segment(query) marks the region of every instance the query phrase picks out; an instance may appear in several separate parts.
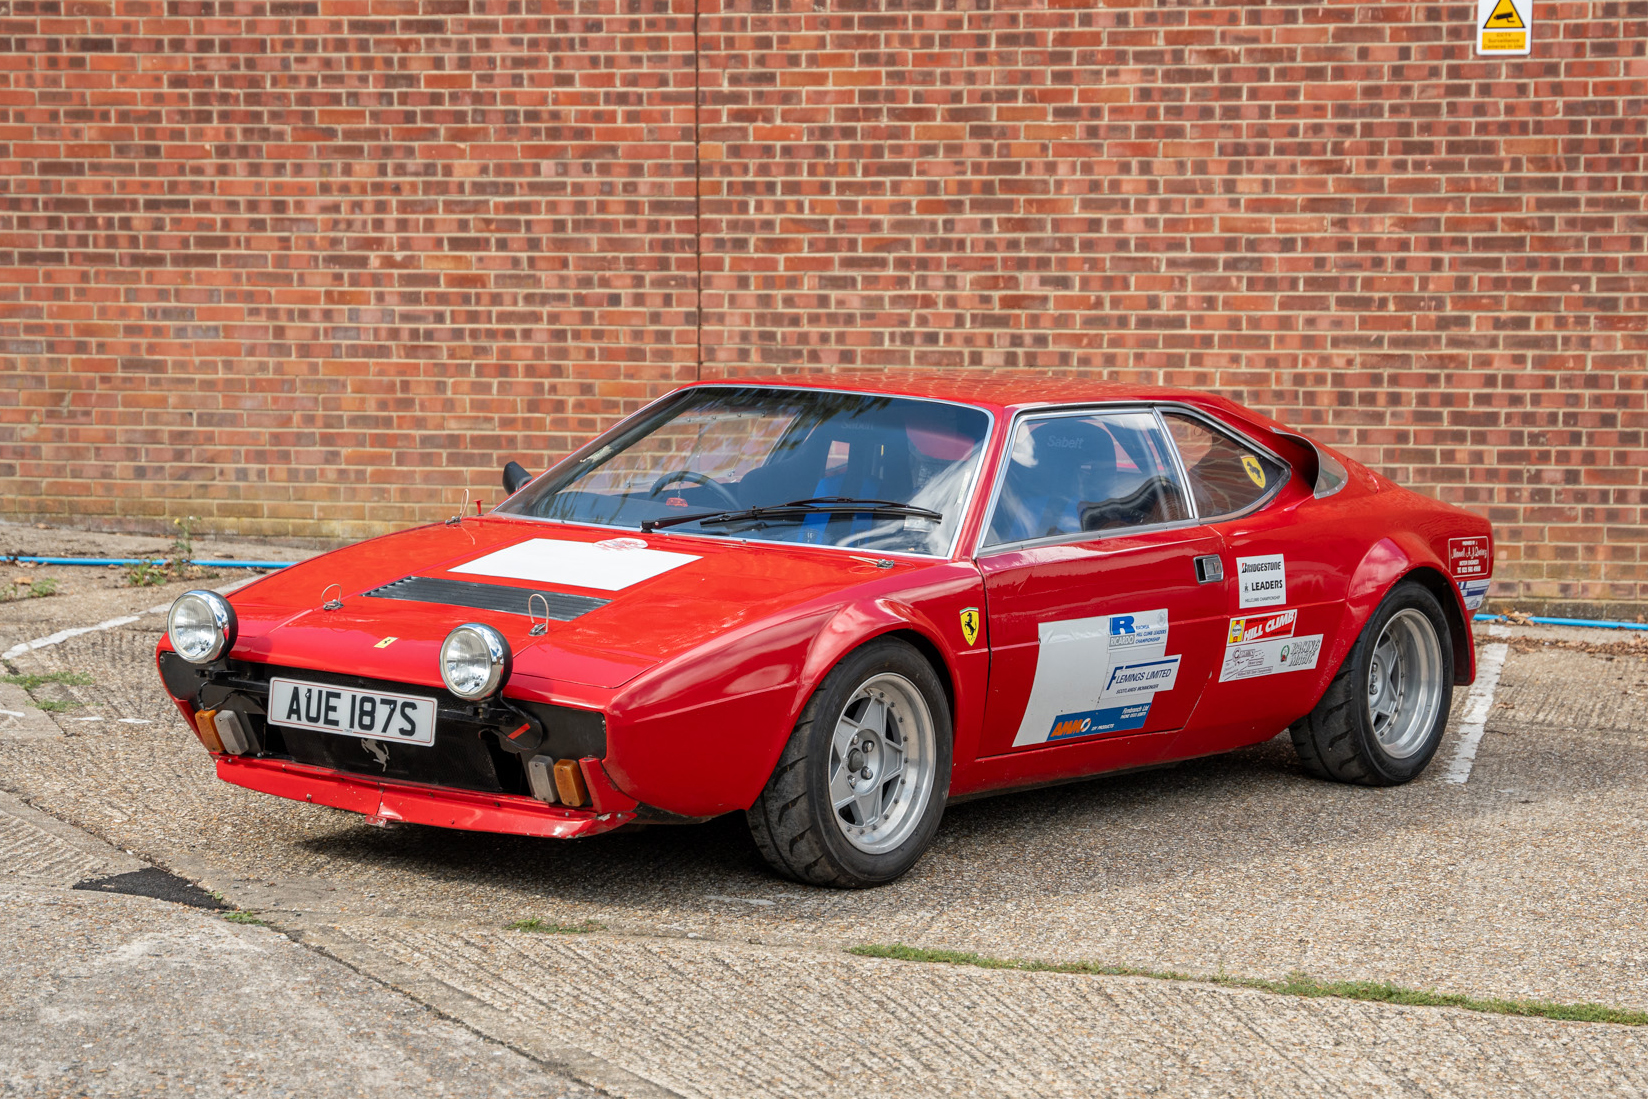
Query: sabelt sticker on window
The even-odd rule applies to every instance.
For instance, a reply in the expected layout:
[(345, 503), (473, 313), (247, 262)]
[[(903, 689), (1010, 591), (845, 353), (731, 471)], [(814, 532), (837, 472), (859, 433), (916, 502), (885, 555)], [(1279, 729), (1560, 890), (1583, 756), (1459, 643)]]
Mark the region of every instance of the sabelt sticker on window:
[(1457, 578), (1485, 577), (1489, 575), (1489, 539), (1485, 536), (1450, 539), (1448, 545), (1448, 565), (1451, 574)]
[(1264, 556), (1238, 557), (1236, 561), (1239, 586), (1239, 608), (1243, 609), (1286, 604), (1287, 600), (1285, 560), (1282, 554)]
[(1029, 700), (1013, 746), (1033, 745), (1066, 738), (1088, 737), (1137, 730), (1146, 724), (1156, 693), (1174, 689), (1181, 656), (1166, 654), (1169, 626), (1166, 608), (1140, 612), (1040, 623), (1037, 665)]

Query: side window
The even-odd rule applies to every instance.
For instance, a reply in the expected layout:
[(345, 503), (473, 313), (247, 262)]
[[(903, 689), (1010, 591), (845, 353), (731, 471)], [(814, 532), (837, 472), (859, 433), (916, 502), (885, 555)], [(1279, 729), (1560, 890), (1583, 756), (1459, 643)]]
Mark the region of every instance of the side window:
[(1082, 416), (1054, 415), (1025, 419), (1016, 427), (1007, 466), (984, 544), (989, 546), (1042, 538), (1160, 524), (1190, 517), (1167, 442), (1150, 412), (1117, 412)]
[(1287, 472), (1284, 466), (1196, 418), (1167, 411), (1164, 416), (1181, 455), (1200, 518), (1206, 519), (1240, 511), (1255, 503), (1279, 485)]

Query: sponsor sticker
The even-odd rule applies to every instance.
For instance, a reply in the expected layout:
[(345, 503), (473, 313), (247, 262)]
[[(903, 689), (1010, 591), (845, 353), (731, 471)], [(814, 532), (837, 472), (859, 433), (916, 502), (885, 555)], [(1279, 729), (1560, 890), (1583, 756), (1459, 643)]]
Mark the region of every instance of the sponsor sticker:
[(1489, 578), (1457, 581), (1463, 600), (1466, 609), (1473, 612), (1479, 610), (1483, 603), (1491, 582)]
[(1239, 609), (1286, 604), (1287, 600), (1284, 554), (1242, 557), (1236, 559), (1239, 588)]
[(1294, 631), (1298, 610), (1291, 609), (1268, 615), (1231, 618), (1227, 644), (1234, 645), (1277, 637), (1291, 636)]
[(1122, 665), (1111, 668), (1101, 698), (1108, 699), (1121, 696), (1169, 690), (1174, 687), (1181, 656), (1175, 655), (1163, 659), (1137, 664)]
[(1026, 709), (1013, 742), (1015, 747), (1063, 739), (1132, 731), (1145, 726), (1155, 694), (1174, 688), (1181, 656), (1166, 654), (1169, 631), (1168, 611), (1164, 608), (1079, 619), (1039, 623), (1036, 671)]
[(1151, 704), (1147, 701), (1136, 704), (1057, 716), (1047, 737), (1048, 741), (1134, 730), (1141, 728), (1147, 720)]
[(1489, 540), (1485, 535), (1466, 538), (1451, 538), (1448, 544), (1449, 570), (1456, 577), (1486, 577), (1488, 573), (1489, 551)]
[(1277, 638), (1246, 644), (1228, 646), (1219, 677), (1219, 682), (1226, 682), (1261, 677), (1283, 672), (1316, 668), (1323, 635)]

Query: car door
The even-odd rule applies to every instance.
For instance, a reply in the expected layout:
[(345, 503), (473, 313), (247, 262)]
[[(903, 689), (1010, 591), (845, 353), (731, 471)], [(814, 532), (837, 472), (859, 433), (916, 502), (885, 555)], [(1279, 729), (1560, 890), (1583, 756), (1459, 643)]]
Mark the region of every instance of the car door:
[(1175, 443), (1197, 513), (1219, 535), (1228, 556), (1227, 629), (1218, 645), (1219, 660), (1190, 727), (1172, 751), (1175, 756), (1205, 754), (1268, 738), (1312, 708), (1324, 638), (1335, 638), (1344, 611), (1345, 577), (1326, 548), (1334, 539), (1330, 530), (1315, 530), (1305, 510), (1310, 494), (1303, 484), (1290, 484), (1292, 469), (1282, 458), (1236, 430), (1193, 409), (1167, 407), (1160, 410)]
[[(1152, 408), (1135, 408), (1030, 414), (1016, 422), (977, 558), (984, 580), (992, 671), (979, 755), (1004, 757), (1041, 751), (1059, 755), (1053, 773), (1081, 773), (1148, 762), (1163, 750), (1167, 734), (1183, 726), (1212, 671), (1225, 626), (1225, 597), (1219, 536), (1193, 519), (1167, 432)], [(1016, 772), (1026, 782), (1048, 777), (1033, 764)]]

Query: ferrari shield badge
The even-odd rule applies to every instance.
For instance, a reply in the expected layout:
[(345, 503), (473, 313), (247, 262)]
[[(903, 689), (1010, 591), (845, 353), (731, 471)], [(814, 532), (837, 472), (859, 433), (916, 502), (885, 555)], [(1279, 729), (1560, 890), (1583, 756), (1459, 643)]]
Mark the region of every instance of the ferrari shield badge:
[(978, 608), (974, 607), (964, 608), (960, 613), (961, 629), (966, 643), (970, 646), (976, 642), (979, 630)]
[(1251, 455), (1243, 455), (1241, 459), (1244, 468), (1249, 478), (1258, 488), (1263, 489), (1266, 484), (1266, 477), (1264, 469), (1257, 458)]
[(375, 648), (385, 648), (394, 643), (399, 637), (391, 635), (385, 637), (374, 645)]

